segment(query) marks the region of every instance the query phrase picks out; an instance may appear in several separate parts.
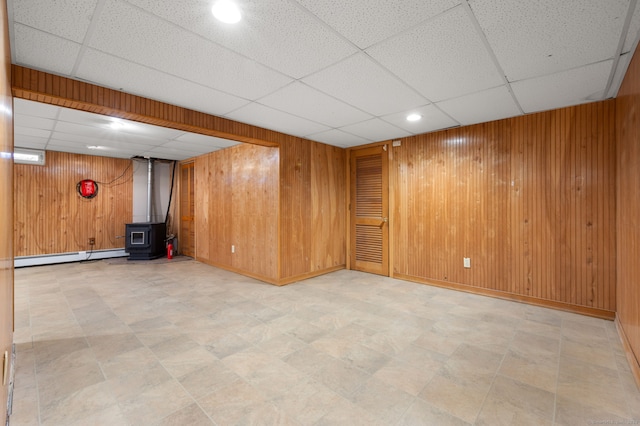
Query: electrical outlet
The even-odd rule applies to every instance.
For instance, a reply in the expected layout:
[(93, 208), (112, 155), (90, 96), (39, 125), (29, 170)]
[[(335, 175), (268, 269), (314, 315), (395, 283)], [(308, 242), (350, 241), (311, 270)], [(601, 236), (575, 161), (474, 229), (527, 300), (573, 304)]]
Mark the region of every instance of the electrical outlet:
[(470, 258), (463, 258), (463, 264), (464, 268), (471, 268), (471, 263)]
[(88, 239), (88, 244), (92, 246), (95, 245), (95, 239), (96, 238), (92, 237)]

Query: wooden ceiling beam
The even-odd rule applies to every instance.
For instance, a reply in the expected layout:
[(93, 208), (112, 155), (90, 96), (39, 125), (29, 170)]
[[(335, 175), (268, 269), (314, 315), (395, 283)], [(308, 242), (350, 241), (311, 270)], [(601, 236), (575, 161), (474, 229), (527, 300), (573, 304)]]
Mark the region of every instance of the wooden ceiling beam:
[(279, 142), (292, 138), (289, 135), (178, 106), (72, 79), (12, 64), (12, 93), (14, 97), (103, 115), (116, 117), (148, 124), (263, 146), (279, 146)]

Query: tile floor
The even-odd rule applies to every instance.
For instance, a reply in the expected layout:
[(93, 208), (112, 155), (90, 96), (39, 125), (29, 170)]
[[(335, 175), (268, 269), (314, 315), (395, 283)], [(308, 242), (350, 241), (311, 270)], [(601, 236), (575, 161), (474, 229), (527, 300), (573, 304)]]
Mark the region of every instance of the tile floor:
[(279, 288), (189, 260), (166, 263), (111, 263), (104, 261), (17, 269), (15, 274), (17, 371), (11, 425), (466, 425), (545, 425), (640, 424), (640, 393), (634, 383), (613, 322), (345, 270)]

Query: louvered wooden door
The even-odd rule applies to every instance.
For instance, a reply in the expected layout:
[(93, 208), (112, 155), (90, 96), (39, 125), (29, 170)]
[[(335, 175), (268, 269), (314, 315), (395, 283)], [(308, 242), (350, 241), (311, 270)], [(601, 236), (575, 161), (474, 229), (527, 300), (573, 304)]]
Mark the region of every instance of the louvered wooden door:
[(351, 268), (357, 270), (389, 276), (388, 250), (388, 159), (385, 145), (351, 152), (351, 203), (350, 207), (351, 219)]
[(195, 189), (194, 186), (195, 182), (194, 175), (194, 163), (181, 164), (180, 199), (180, 215), (181, 219), (180, 224), (179, 246), (181, 254), (188, 256), (195, 257), (195, 241), (194, 202)]

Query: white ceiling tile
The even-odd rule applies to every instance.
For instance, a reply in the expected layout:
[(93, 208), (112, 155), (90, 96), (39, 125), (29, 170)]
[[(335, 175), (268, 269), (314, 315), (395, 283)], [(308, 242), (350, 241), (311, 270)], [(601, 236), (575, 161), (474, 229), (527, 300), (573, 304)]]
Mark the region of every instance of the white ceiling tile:
[(55, 119), (58, 115), (60, 107), (54, 105), (46, 104), (39, 102), (27, 100), (19, 98), (14, 98), (14, 103), (15, 113), (21, 115), (45, 118)]
[(234, 146), (239, 144), (242, 142), (215, 137), (200, 134), (190, 133), (186, 133), (175, 139), (175, 140), (179, 142), (183, 142), (194, 146), (205, 147), (224, 148)]
[(48, 118), (44, 118), (32, 116), (22, 114), (14, 115), (14, 126), (48, 130), (52, 130), (55, 124), (55, 120)]
[(148, 156), (156, 158), (170, 159), (175, 160), (182, 160), (200, 155), (203, 153), (195, 153), (191, 152), (178, 148), (170, 148), (158, 147), (144, 152), (143, 156)]
[(23, 127), (14, 125), (14, 135), (18, 135), (49, 139), (48, 138), (51, 136), (51, 131), (43, 129), (39, 129), (28, 127)]
[(291, 1), (273, 0), (241, 0), (236, 2), (242, 11), (242, 20), (234, 25), (227, 25), (219, 22), (211, 15), (210, 8), (211, 2), (197, 2), (186, 8), (184, 2), (158, 2), (154, 0), (132, 0), (133, 3), (206, 38), (294, 78), (300, 78), (325, 67), (355, 53), (357, 49), (306, 11)]
[(367, 50), (370, 55), (416, 89), (428, 99), (433, 102), (455, 97), (500, 85), (503, 81), (468, 15), (463, 7), (456, 7), (432, 20), (373, 47)]
[(640, 5), (636, 2), (635, 10), (634, 10), (626, 36), (622, 51), (622, 53), (630, 52), (633, 48), (639, 36), (640, 26)]
[(112, 0), (108, 0), (98, 20), (95, 33), (90, 42), (90, 47), (123, 59), (146, 66), (183, 79), (248, 99), (257, 99), (289, 83), (292, 80), (284, 75), (200, 37), (130, 5)]
[(37, 149), (45, 149), (49, 138), (45, 138), (18, 134), (14, 134), (14, 146), (17, 147)]
[(58, 139), (75, 140), (79, 142), (92, 140), (91, 145), (100, 145), (110, 142), (120, 141), (132, 144), (137, 144), (153, 146), (161, 145), (167, 140), (145, 135), (141, 135), (123, 131), (117, 131), (109, 129), (101, 129), (97, 127), (61, 121), (57, 123), (54, 133), (54, 137)]
[(461, 2), (458, 0), (437, 0), (433, 1), (415, 0), (407, 0), (399, 2), (380, 0), (321, 1), (313, 0), (296, 0), (301, 4), (340, 33), (359, 47), (363, 49), (441, 13)]
[(372, 115), (377, 116), (388, 114), (425, 104), (425, 99), (400, 81), (386, 70), (378, 65), (364, 54), (357, 54), (335, 65), (302, 80), (306, 84), (339, 99)]
[(295, 82), (259, 100), (259, 103), (301, 117), (321, 123), (330, 127), (338, 127), (362, 121), (373, 118), (371, 115), (363, 112), (334, 98), (316, 90), (300, 82)]
[(79, 44), (30, 28), (17, 24), (14, 29), (15, 33), (15, 37), (13, 42), (15, 54), (15, 63), (22, 65), (27, 65), (32, 68), (45, 69), (51, 72), (64, 75), (70, 75), (72, 71), (79, 52), (81, 47)]
[[(123, 120), (119, 118), (101, 115), (84, 111), (65, 108), (61, 108), (58, 119), (61, 124), (66, 122), (84, 126), (91, 128), (95, 131), (118, 137), (118, 135), (129, 135), (133, 138), (140, 137), (147, 139), (172, 139), (178, 137), (183, 134), (183, 131), (129, 120)], [(118, 130), (111, 129), (111, 126), (115, 121), (121, 125)], [(60, 126), (55, 128), (60, 131)]]
[[(215, 115), (222, 115), (249, 103), (247, 100), (189, 81), (109, 55), (88, 48), (81, 60), (77, 73), (78, 77), (97, 84), (167, 103)], [(160, 86), (162, 90), (158, 90)]]
[(14, 20), (27, 26), (34, 28), (39, 28), (43, 31), (77, 42), (82, 42), (89, 27), (98, 0), (69, 0), (59, 1), (37, 0), (12, 1)]
[[(432, 104), (430, 104), (399, 113), (381, 117), (383, 120), (403, 129), (412, 134), (419, 134), (452, 127), (459, 125), (456, 121), (446, 115)], [(418, 114), (422, 116), (421, 120), (411, 122), (406, 119), (406, 116), (413, 113)]]
[(296, 136), (305, 136), (330, 129), (327, 126), (298, 117), (255, 103), (252, 103), (225, 116), (229, 118), (238, 121)]
[(366, 144), (372, 141), (371, 140), (350, 134), (337, 129), (332, 129), (327, 131), (314, 134), (307, 137), (310, 139), (319, 142), (344, 148)]
[(511, 83), (516, 98), (526, 113), (546, 110), (584, 103), (602, 99), (606, 84), (613, 61), (603, 62), (547, 76)]
[(486, 1), (470, 0), (470, 5), (497, 57), (509, 81), (515, 81), (548, 74), (612, 58), (615, 54), (621, 35), (621, 31), (627, 12), (629, 0), (549, 0), (527, 1), (499, 0)]
[[(633, 52), (620, 57), (608, 94), (604, 94), (617, 46), (625, 53), (636, 46), (640, 24), (640, 5), (633, 12), (628, 33), (622, 33), (631, 0), (537, 0), (529, 3), (512, 0), (468, 0), (469, 7), (460, 0), (348, 0), (238, 0), (245, 19), (235, 26), (217, 24), (210, 13), (211, 0), (7, 0), (12, 62), (51, 73), (64, 75), (176, 105), (340, 146), (353, 146), (457, 125), (495, 119), (513, 112), (513, 101), (508, 97), (499, 68), (503, 68), (521, 105), (527, 112), (571, 105), (615, 95)], [(236, 143), (156, 129), (146, 133), (116, 136), (102, 126), (55, 107), (15, 99), (15, 142), (31, 146), (75, 146), (85, 154), (88, 143), (110, 147), (109, 155), (125, 158), (150, 151), (153, 143), (169, 150), (155, 157), (182, 156)], [(411, 124), (403, 119), (409, 110), (418, 110), (425, 119)], [(54, 137), (47, 130), (60, 112), (63, 119), (56, 123)], [(360, 53), (356, 45), (369, 50)]]
[(170, 141), (160, 146), (149, 149), (152, 150), (179, 150), (183, 151), (187, 154), (191, 155), (207, 153), (221, 149), (220, 147), (208, 147), (206, 148), (201, 146), (189, 145), (182, 142), (174, 141)]
[(410, 136), (410, 133), (378, 118), (377, 118), (363, 122), (343, 127), (339, 130), (373, 141), (381, 141), (394, 138)]
[(52, 151), (67, 152), (86, 155), (101, 156), (120, 158), (131, 158), (133, 154), (114, 150), (104, 149), (100, 150), (90, 149), (83, 145), (74, 144), (63, 141), (52, 141), (47, 147), (47, 151)]
[(498, 87), (438, 103), (438, 107), (448, 114), (463, 125), (473, 124), (491, 121), (521, 115), (521, 112), (518, 107), (511, 94), (506, 86), (500, 86)]

